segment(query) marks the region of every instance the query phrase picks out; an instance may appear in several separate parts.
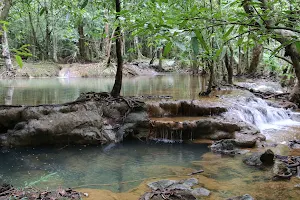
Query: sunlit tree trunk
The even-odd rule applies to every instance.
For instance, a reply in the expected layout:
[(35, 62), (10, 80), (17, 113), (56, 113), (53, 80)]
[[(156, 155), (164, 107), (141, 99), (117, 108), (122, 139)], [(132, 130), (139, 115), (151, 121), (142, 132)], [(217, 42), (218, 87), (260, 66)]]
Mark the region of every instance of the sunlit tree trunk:
[[(121, 32), (121, 28), (119, 23), (115, 31), (116, 42), (116, 46), (117, 64), (117, 70), (115, 78), (115, 82), (113, 88), (111, 92), (111, 95), (115, 97), (120, 95), (121, 90), (122, 86), (122, 78), (123, 64), (122, 51)], [(115, 0), (116, 6), (116, 20), (120, 19), (119, 18), (119, 14), (121, 11), (121, 7), (120, 0)]]
[(242, 71), (242, 57), (241, 52), (241, 48), (239, 45), (238, 50), (238, 60), (237, 71), (237, 75), (241, 75)]
[(137, 59), (141, 59), (142, 58), (142, 54), (140, 48), (139, 40), (138, 36), (135, 36), (134, 39), (134, 43), (135, 49), (137, 53)]
[(261, 56), (261, 54), (263, 50), (263, 45), (259, 44), (256, 44), (253, 49), (252, 53), (252, 57), (250, 65), (248, 72), (249, 75), (253, 75), (257, 72), (257, 68), (259, 64)]
[[(0, 31), (2, 47), (2, 55), (5, 61), (6, 70), (10, 71), (11, 69), (12, 71), (13, 67), (10, 54), (9, 46), (8, 42), (7, 33), (5, 29), (3, 24), (0, 23)], [(1, 2), (0, 3), (0, 21), (5, 21), (7, 18), (9, 11), (10, 8), (12, 4), (11, 0), (5, 0)]]

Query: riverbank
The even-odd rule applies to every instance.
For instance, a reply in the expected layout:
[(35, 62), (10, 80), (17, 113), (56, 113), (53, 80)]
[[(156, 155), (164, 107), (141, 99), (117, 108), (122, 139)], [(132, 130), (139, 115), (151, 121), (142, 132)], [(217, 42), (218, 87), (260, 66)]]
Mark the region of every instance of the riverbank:
[[(115, 76), (116, 70), (116, 63), (111, 63), (108, 67), (104, 60), (96, 63), (82, 63), (62, 64), (50, 62), (24, 62), (22, 69), (15, 65), (16, 73), (16, 78), (38, 78), (61, 77), (67, 78), (90, 77), (98, 77)], [(150, 59), (143, 59), (130, 62), (125, 62), (124, 65), (123, 72), (124, 76), (156, 75), (161, 72), (174, 71), (176, 66), (176, 62), (171, 60), (163, 60), (163, 67), (161, 70), (158, 66), (158, 61), (157, 61), (150, 65)], [(0, 70), (0, 74), (4, 73), (3, 69)]]

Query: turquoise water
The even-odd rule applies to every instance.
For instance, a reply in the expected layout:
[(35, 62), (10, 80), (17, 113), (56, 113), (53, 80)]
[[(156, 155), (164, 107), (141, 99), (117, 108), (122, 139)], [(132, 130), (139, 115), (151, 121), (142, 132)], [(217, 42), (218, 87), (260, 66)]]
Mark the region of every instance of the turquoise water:
[[(122, 144), (111, 145), (106, 147), (86, 146), (69, 147), (61, 148), (34, 148), (2, 149), (0, 156), (1, 163), (0, 168), (0, 182), (10, 183), (17, 187), (32, 186), (43, 188), (73, 187), (86, 185), (85, 188), (95, 188), (108, 189), (117, 192), (122, 192), (133, 188), (139, 185), (143, 179), (151, 177), (161, 177), (175, 174), (171, 166), (193, 168), (198, 169), (192, 165), (192, 161), (200, 160), (202, 155), (209, 151), (207, 145), (201, 144), (170, 144), (152, 143), (126, 142)], [(123, 185), (119, 183), (134, 180), (141, 180)], [(114, 184), (110, 186), (104, 186), (98, 184)]]
[[(114, 83), (114, 78), (102, 77), (104, 78), (55, 78), (33, 79), (0, 80), (0, 104), (28, 105), (49, 104), (63, 103), (75, 100), (82, 92), (87, 92), (91, 91), (98, 92), (110, 92)], [(144, 76), (128, 78), (125, 77), (123, 81), (123, 87), (121, 93), (123, 96), (144, 95), (169, 95), (174, 97), (174, 99), (194, 99), (199, 98), (198, 93), (203, 90), (206, 82), (204, 79), (199, 76), (181, 75), (168, 74), (170, 75), (156, 76)], [(8, 99), (10, 95), (12, 98)]]

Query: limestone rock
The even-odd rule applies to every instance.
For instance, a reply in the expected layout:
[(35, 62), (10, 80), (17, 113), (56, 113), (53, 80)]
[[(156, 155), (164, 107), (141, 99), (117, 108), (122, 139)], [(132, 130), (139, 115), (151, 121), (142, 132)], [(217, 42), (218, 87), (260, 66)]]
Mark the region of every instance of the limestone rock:
[(244, 163), (251, 166), (263, 166), (272, 165), (274, 162), (274, 153), (269, 149), (263, 153), (254, 153), (249, 156), (245, 157), (243, 160)]
[(229, 198), (226, 200), (254, 200), (254, 198), (248, 194), (244, 194), (246, 195), (240, 196)]
[(210, 195), (210, 191), (204, 188), (195, 188), (197, 189), (193, 189), (191, 192), (193, 195), (198, 197), (201, 196), (209, 196)]

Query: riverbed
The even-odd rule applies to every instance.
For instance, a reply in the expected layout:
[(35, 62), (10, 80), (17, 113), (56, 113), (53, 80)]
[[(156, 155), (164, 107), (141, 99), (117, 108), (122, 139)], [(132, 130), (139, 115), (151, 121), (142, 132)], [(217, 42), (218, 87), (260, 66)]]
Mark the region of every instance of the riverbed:
[[(229, 157), (214, 154), (209, 151), (207, 143), (211, 141), (196, 141), (185, 143), (164, 144), (158, 141), (149, 143), (133, 142), (126, 142), (121, 144), (104, 146), (75, 146), (4, 149), (1, 150), (0, 181), (11, 183), (18, 187), (31, 186), (43, 188), (72, 187), (80, 189), (89, 193), (91, 199), (104, 200), (117, 199), (138, 199), (147, 189), (145, 184), (151, 180), (155, 180), (167, 178), (176, 179), (188, 178), (187, 174), (199, 169), (203, 169), (205, 173), (194, 176), (199, 179), (200, 185), (210, 190), (212, 194), (206, 199), (223, 199), (248, 193), (257, 199), (298, 199), (300, 191), (293, 186), (300, 183), (300, 179), (294, 178), (290, 181), (272, 181), (269, 171), (260, 170), (244, 165), (241, 160), (243, 156)], [(113, 78), (105, 77), (101, 78), (83, 78), (65, 79), (61, 78), (41, 79), (0, 80), (0, 104), (15, 105), (30, 105), (63, 103), (75, 100), (83, 92), (109, 92), (113, 85)], [(121, 95), (128, 96), (146, 96), (149, 101), (156, 101), (166, 97), (172, 97), (172, 100), (187, 99), (192, 100), (219, 101), (221, 96), (223, 101), (233, 98), (241, 99), (245, 95), (236, 90), (214, 91), (210, 97), (199, 97), (198, 93), (205, 88), (206, 80), (200, 76), (178, 75), (170, 75), (125, 78)], [(287, 141), (293, 139), (300, 139), (300, 123), (290, 119), (289, 111), (275, 110), (279, 114), (274, 117), (274, 109), (254, 98), (252, 105), (248, 103), (239, 108), (237, 105), (232, 115), (238, 117), (237, 113), (252, 123), (251, 119), (255, 116), (254, 124), (260, 127), (262, 133), (266, 136), (268, 141), (281, 143), (278, 147), (273, 148), (274, 152), (285, 155), (300, 155), (297, 151), (291, 152), (286, 145)], [(165, 121), (171, 120), (176, 121), (194, 120), (198, 117), (178, 117), (176, 118), (161, 118)], [(266, 109), (261, 112), (262, 108)]]

